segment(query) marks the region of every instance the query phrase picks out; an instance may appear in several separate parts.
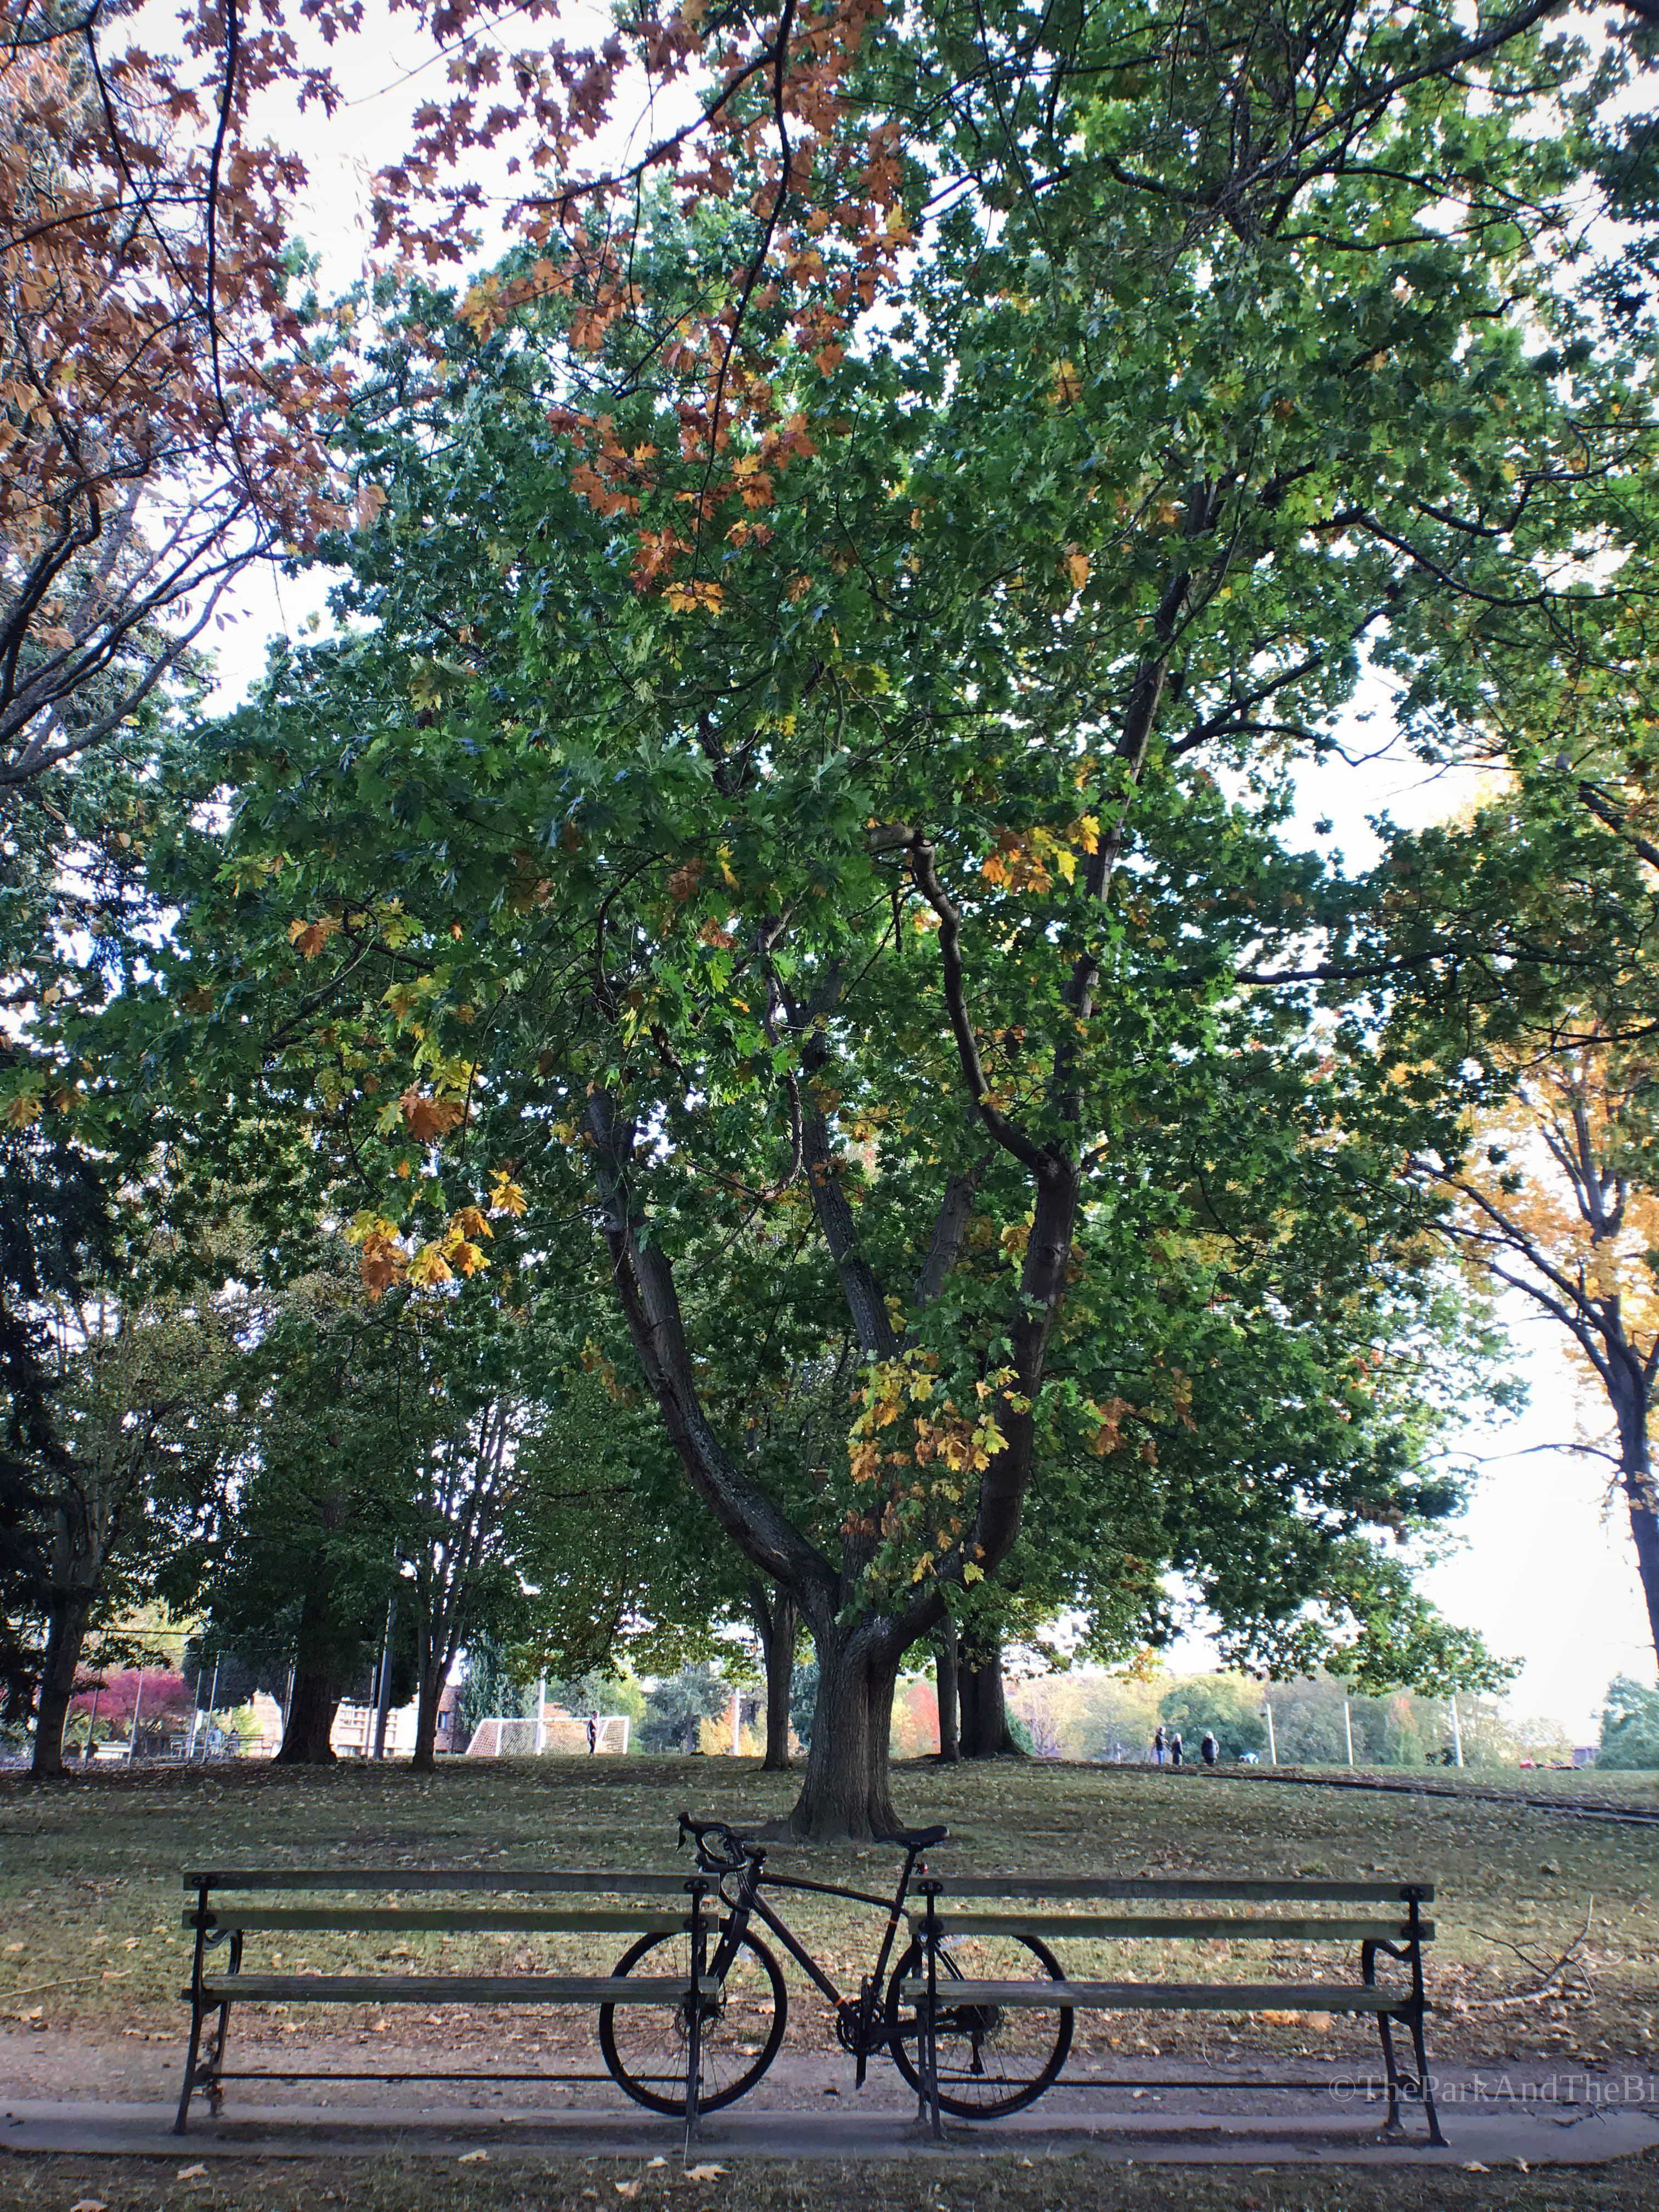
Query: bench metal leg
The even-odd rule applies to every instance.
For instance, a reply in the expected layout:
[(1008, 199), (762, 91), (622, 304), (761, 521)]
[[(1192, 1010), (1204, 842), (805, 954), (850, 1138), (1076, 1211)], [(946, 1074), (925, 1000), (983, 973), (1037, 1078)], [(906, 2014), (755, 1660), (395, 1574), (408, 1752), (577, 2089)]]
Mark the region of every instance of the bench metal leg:
[(707, 1883), (695, 1880), (687, 1885), (691, 1893), (691, 1923), (684, 2154), (688, 2159), (698, 2133), (702, 2036), (702, 1985), (707, 1972), (707, 1946), (703, 1908)]
[(197, 2084), (198, 2057), (204, 2014), (199, 2003), (192, 2000), (192, 2015), (189, 2043), (179, 2106), (173, 2131), (177, 2136), (187, 2133), (188, 2113), (193, 2091)]
[(1393, 2039), (1393, 2021), (1389, 2014), (1378, 2014), (1378, 2024), (1383, 2054), (1387, 2081), (1388, 2111), (1385, 2132), (1391, 2136), (1403, 2136), (1404, 2131), (1401, 2116), (1401, 2076)]
[(1424, 2027), (1425, 2005), (1420, 2000), (1412, 2007), (1409, 2021), (1418, 2074), (1418, 2092), (1423, 2105), (1427, 2123), (1429, 2143), (1436, 2147), (1447, 2147), (1447, 2141), (1439, 2125), (1426, 2053)]
[(926, 1992), (916, 2011), (919, 2098), (918, 2121), (927, 2121), (934, 2141), (942, 2140), (942, 2122), (939, 2099), (938, 2041), (938, 1968), (940, 1939), (937, 1907), (940, 1885), (937, 1878), (929, 1876), (921, 1884), (925, 1896), (925, 1915), (921, 1935), (926, 1963)]
[[(1384, 2062), (1388, 2098), (1388, 2113), (1384, 2133), (1395, 2137), (1403, 2134), (1400, 2112), (1401, 2078), (1393, 2040), (1391, 2015), (1385, 2012), (1376, 2015)], [(1367, 1987), (1376, 1986), (1376, 1964), (1378, 1945), (1375, 1940), (1367, 1940), (1361, 1944), (1362, 1983)]]

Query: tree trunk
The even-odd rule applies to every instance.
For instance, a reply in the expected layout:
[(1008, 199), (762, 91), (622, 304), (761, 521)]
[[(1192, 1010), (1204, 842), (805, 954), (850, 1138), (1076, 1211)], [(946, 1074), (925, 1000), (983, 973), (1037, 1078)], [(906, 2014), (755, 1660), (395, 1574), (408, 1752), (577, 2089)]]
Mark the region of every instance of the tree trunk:
[(955, 1623), (947, 1618), (937, 1644), (935, 1669), (939, 1759), (942, 1763), (957, 1763), (961, 1757), (959, 1685), (959, 1642)]
[(899, 1661), (884, 1626), (866, 1621), (848, 1632), (830, 1621), (814, 1632), (820, 1675), (804, 1785), (788, 1820), (789, 1832), (799, 1840), (868, 1840), (887, 1837), (899, 1826), (890, 1796), (889, 1759), (892, 1705)]
[(331, 1668), (325, 1665), (296, 1666), (284, 1735), (274, 1764), (333, 1764), (336, 1757), (329, 1739), (340, 1696)]
[(34, 1779), (61, 1778), (66, 1772), (63, 1753), (64, 1735), (93, 1600), (90, 1589), (59, 1594), (52, 1608), (46, 1654), (38, 1694), (38, 1717), (31, 1771)]
[(415, 1739), (410, 1764), (415, 1771), (433, 1771), (435, 1766), (435, 1745), (439, 1709), (448, 1672), (448, 1662), (423, 1668), (419, 1680)]
[(1620, 1439), (1621, 1483), (1626, 1496), (1632, 1540), (1656, 1654), (1659, 1660), (1659, 1488), (1656, 1485), (1649, 1434), (1650, 1395), (1640, 1375), (1615, 1371), (1616, 1386), (1611, 1391)]
[(972, 1664), (963, 1660), (959, 1671), (961, 1755), (968, 1759), (988, 1759), (1005, 1754), (1021, 1755), (1008, 1723), (999, 1640), (982, 1661)]
[(763, 1584), (751, 1585), (751, 1606), (763, 1648), (766, 1681), (766, 1732), (763, 1770), (775, 1771), (788, 1771), (791, 1692), (801, 1619), (799, 1605), (793, 1595), (775, 1585), (769, 1595)]

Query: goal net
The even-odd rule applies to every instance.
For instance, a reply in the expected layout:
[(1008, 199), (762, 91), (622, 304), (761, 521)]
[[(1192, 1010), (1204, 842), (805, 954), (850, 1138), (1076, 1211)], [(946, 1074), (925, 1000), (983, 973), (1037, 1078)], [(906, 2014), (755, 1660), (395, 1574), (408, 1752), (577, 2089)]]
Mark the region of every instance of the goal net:
[(532, 1717), (488, 1717), (478, 1723), (467, 1747), (467, 1756), (520, 1757), (550, 1754), (624, 1753), (629, 1749), (630, 1717), (624, 1715), (594, 1716), (591, 1743), (587, 1717), (561, 1713), (550, 1714), (540, 1723)]

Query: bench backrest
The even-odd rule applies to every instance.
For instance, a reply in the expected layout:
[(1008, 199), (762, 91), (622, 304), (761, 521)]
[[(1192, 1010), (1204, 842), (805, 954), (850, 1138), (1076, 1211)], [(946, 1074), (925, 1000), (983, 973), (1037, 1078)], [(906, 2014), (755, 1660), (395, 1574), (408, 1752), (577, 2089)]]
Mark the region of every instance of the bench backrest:
[(1054, 1877), (1029, 1873), (940, 1877), (938, 1894), (942, 1903), (963, 1898), (1003, 1898), (1042, 1903), (1091, 1899), (1176, 1901), (1188, 1903), (1343, 1903), (1376, 1905), (1432, 1902), (1436, 1893), (1432, 1883), (1384, 1878), (1356, 1881), (1318, 1878), (1271, 1880), (1195, 1877)]
[(250, 1869), (185, 1871), (181, 1887), (190, 1892), (344, 1891), (394, 1895), (445, 1891), (464, 1891), (506, 1895), (552, 1893), (678, 1897), (685, 1895), (690, 1875), (574, 1869)]
[[(185, 1871), (181, 1882), (196, 1901), (183, 1911), (182, 1925), (221, 1931), (560, 1933), (670, 1932), (689, 1925), (690, 1876), (564, 1869), (244, 1869)], [(572, 1897), (674, 1899), (678, 1911), (640, 1903), (575, 1911), (527, 1901), (529, 1898)], [(301, 1899), (349, 1893), (380, 1901), (329, 1904), (248, 1902), (285, 1894)], [(470, 1892), (488, 1901), (455, 1905), (402, 1901), (423, 1892), (451, 1896)]]

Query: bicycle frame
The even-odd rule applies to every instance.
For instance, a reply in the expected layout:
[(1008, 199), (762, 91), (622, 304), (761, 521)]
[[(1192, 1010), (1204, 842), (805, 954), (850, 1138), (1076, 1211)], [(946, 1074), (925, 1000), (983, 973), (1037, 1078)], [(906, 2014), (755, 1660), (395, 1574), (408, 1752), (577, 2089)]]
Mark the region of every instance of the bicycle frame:
[[(759, 1919), (836, 2008), (837, 2019), (851, 2027), (852, 2038), (848, 2046), (857, 2063), (857, 2085), (863, 2086), (869, 2055), (885, 2047), (885, 2033), (872, 2033), (872, 2022), (881, 2018), (888, 1965), (903, 1921), (903, 1909), (921, 1853), (907, 1847), (905, 1863), (892, 1899), (843, 1887), (767, 1873), (764, 1851), (750, 1856), (738, 1879), (736, 1896), (727, 1896), (724, 1882), (735, 1870), (726, 1869), (720, 1887), (720, 1900), (728, 1916), (708, 1970), (716, 1979), (723, 1979), (737, 1951), (738, 1942), (751, 1917)], [(817, 1893), (866, 1905), (888, 1913), (872, 1974), (866, 1978), (856, 2000), (842, 1991), (761, 1894), (763, 1884), (772, 1889)]]

